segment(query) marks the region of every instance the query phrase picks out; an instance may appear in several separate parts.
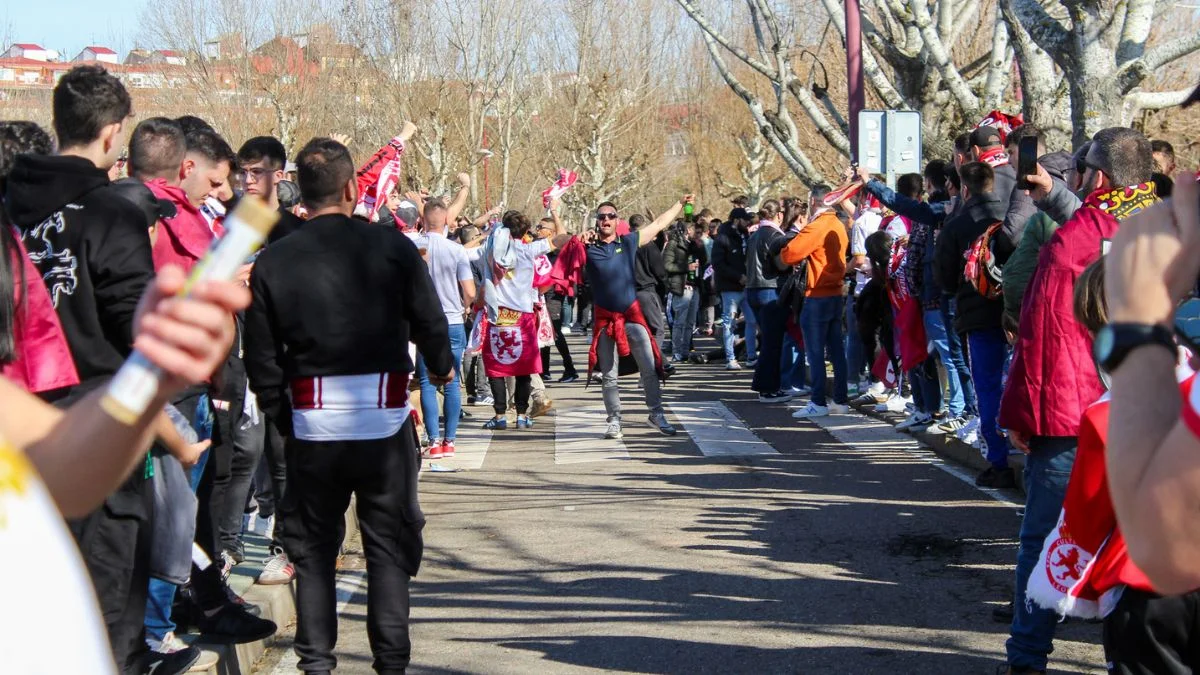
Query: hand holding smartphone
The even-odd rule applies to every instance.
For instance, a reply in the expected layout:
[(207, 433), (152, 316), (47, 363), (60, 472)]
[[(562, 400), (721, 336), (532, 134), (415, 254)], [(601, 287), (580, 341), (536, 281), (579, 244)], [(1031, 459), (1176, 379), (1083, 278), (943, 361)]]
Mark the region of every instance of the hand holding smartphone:
[(1023, 137), (1019, 143), (1017, 168), (1016, 166), (1018, 188), (1024, 190), (1031, 190), (1036, 187), (1027, 180), (1027, 176), (1037, 174), (1038, 149), (1040, 140), (1038, 136)]

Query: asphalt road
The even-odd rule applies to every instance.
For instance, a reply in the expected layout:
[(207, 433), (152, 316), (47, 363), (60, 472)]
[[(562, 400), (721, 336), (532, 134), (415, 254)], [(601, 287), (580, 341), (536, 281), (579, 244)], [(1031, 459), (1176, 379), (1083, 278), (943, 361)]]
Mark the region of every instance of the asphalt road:
[[(474, 430), (490, 413), (471, 407), (469, 451), (457, 464), (479, 468), (422, 475), (421, 498), (427, 517), (425, 562), (413, 585), (413, 673), (581, 673), (607, 671), (660, 673), (994, 673), (1003, 662), (1007, 625), (992, 622), (991, 609), (1010, 597), (1021, 508), (1005, 497), (981, 492), (894, 432), (861, 416), (829, 418), (824, 425), (793, 421), (786, 406), (761, 406), (749, 391), (750, 372), (728, 373), (719, 365), (683, 366), (666, 390), (677, 414), (693, 420), (672, 439), (648, 428), (635, 377), (622, 384), (627, 418), (624, 448), (594, 442), (602, 451), (588, 455), (582, 422), (599, 403), (598, 386), (586, 391), (581, 384), (549, 388), (560, 413), (539, 420), (534, 430), (498, 432), (490, 441)], [(339, 674), (371, 674), (361, 559), (350, 557), (342, 576), (346, 599), (340, 621)], [(1099, 625), (1075, 622), (1060, 627), (1051, 672), (1104, 673)], [(283, 666), (266, 663), (265, 672), (291, 672), (292, 653), (276, 653)], [(696, 410), (719, 411), (713, 422), (690, 417)], [(573, 352), (587, 353), (581, 338), (572, 338)]]

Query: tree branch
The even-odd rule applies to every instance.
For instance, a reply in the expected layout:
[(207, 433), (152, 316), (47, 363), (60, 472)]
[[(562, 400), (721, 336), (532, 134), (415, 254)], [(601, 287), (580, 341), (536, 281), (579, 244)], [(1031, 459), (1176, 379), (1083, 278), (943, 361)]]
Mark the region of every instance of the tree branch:
[(1120, 64), (1144, 55), (1146, 42), (1149, 38), (1154, 21), (1155, 9), (1157, 4), (1156, 0), (1128, 0), (1125, 12), (1125, 21), (1116, 51), (1116, 61)]
[(728, 38), (715, 29), (705, 16), (702, 11), (689, 0), (675, 0), (688, 15), (703, 31), (705, 35), (765, 77), (774, 80), (777, 76), (768, 65), (754, 58), (743, 49), (732, 44)]
[[(899, 110), (907, 110), (912, 108), (884, 73), (871, 49), (862, 50), (864, 74), (888, 108)], [(844, 42), (846, 39), (846, 27), (844, 13), (838, 0), (821, 0)]]
[(983, 98), (984, 108), (989, 110), (999, 108), (1003, 101), (1004, 93), (1008, 86), (1012, 69), (1013, 50), (1009, 42), (1009, 34), (1000, 9), (998, 6), (995, 11), (991, 53), (987, 71), (987, 76), (983, 91)]
[(926, 0), (909, 0), (916, 25), (920, 31), (931, 58), (964, 112), (968, 114), (979, 109), (979, 99), (971, 89), (955, 66), (949, 53), (933, 25)]
[(1057, 54), (1063, 51), (1070, 36), (1070, 32), (1064, 24), (1050, 15), (1038, 0), (1006, 0), (1006, 4), (1018, 22), (1037, 44), (1042, 49), (1050, 54)]
[(1135, 110), (1158, 110), (1181, 105), (1194, 91), (1196, 87), (1189, 87), (1184, 89), (1164, 92), (1144, 92), (1140, 91), (1131, 93), (1126, 96), (1127, 106), (1132, 106)]

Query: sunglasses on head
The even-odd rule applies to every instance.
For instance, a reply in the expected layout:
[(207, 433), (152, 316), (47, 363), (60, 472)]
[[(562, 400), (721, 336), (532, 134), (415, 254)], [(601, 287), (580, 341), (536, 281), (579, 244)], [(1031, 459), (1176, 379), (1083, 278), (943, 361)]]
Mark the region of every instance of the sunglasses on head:
[(599, 213), (596, 217), (596, 221), (602, 221), (613, 220), (617, 219), (617, 215), (614, 213)]

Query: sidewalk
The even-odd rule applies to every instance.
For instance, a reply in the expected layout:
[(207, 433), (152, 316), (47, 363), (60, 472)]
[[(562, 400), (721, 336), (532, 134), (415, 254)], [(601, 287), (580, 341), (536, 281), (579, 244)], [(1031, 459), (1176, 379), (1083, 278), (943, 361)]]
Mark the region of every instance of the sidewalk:
[[(228, 581), (231, 588), (249, 603), (257, 605), (261, 608), (263, 617), (276, 623), (281, 633), (295, 620), (296, 612), (294, 587), (290, 584), (266, 586), (255, 584), (255, 580), (261, 571), (268, 554), (269, 541), (255, 533), (247, 533), (244, 540), (246, 557), (244, 562), (234, 567)], [(220, 660), (216, 666), (205, 671), (206, 675), (249, 675), (254, 672), (257, 663), (275, 641), (275, 636), (262, 641), (239, 645), (223, 643), (208, 643), (200, 636), (194, 634), (180, 637), (220, 656)], [(359, 532), (353, 499), (346, 515), (345, 541), (351, 541)]]
[[(977, 472), (982, 472), (990, 466), (979, 450), (961, 441), (954, 434), (935, 434), (921, 432), (908, 434), (931, 449), (940, 456)], [(875, 404), (852, 404), (852, 408), (865, 415), (894, 425), (904, 420), (903, 414), (875, 412)], [(1009, 455), (1009, 464), (1014, 472), (1018, 490), (1024, 495), (1024, 480), (1023, 471), (1026, 458), (1021, 454)]]

